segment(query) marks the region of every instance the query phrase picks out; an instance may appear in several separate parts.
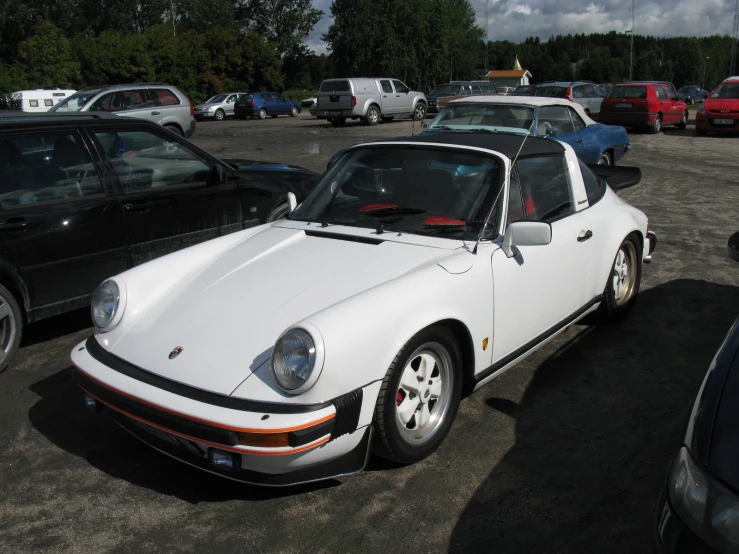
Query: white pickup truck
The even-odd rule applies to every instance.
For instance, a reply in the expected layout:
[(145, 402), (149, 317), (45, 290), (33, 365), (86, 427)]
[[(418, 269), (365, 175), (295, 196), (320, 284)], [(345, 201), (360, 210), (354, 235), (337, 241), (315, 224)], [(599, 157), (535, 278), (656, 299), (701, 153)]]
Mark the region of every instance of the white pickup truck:
[(360, 119), (367, 125), (374, 125), (381, 121), (388, 122), (397, 116), (407, 116), (419, 121), (425, 118), (427, 111), (427, 100), (422, 92), (413, 91), (399, 80), (390, 78), (348, 78), (324, 80), (321, 84), (317, 97), (317, 116), (326, 118), (335, 126), (343, 125), (347, 118)]

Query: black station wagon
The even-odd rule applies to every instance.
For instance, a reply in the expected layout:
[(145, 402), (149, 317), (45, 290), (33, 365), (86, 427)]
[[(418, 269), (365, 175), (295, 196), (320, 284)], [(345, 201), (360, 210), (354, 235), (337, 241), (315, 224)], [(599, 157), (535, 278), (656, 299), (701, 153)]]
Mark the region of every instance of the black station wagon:
[(0, 116), (0, 371), (6, 367), (18, 347), (25, 324), (87, 305), (97, 285), (107, 277), (154, 258), (194, 244), (285, 216), (288, 212), (287, 193), (292, 192), (299, 202), (314, 188), (321, 175), (294, 166), (240, 160), (219, 160), (155, 123), (105, 114), (29, 115), (14, 113)]

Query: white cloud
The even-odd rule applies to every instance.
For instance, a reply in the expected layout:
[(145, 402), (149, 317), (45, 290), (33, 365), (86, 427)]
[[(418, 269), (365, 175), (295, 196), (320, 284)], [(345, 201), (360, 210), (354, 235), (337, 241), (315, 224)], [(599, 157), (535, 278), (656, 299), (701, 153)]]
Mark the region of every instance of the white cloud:
[[(612, 31), (622, 32), (631, 29), (632, 19), (630, 0), (488, 0), (489, 39), (494, 40), (506, 40), (521, 42), (530, 36), (538, 36), (543, 41), (554, 35), (600, 33)], [(718, 34), (732, 34), (735, 0), (636, 0), (635, 34), (666, 37), (675, 36), (706, 36)], [(313, 0), (314, 7), (324, 10), (324, 17), (306, 40), (306, 44), (318, 53), (327, 52), (321, 37), (330, 25), (330, 0)], [(470, 0), (478, 15), (478, 24), (484, 29), (485, 0)]]

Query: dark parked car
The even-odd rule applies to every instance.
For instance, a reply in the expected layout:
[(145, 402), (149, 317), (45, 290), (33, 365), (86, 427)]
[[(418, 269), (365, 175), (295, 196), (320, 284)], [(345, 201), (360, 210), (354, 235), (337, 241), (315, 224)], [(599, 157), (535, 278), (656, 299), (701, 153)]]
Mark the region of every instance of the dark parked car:
[(426, 97), (428, 102), (428, 113), (439, 113), (450, 101), (472, 95), (479, 95), (498, 94), (497, 88), (493, 84), (465, 81), (457, 81), (446, 84), (442, 84), (436, 85)]
[(511, 95), (514, 96), (533, 96), (535, 93), (537, 87), (534, 85), (522, 85), (515, 88)]
[(677, 91), (678, 98), (688, 104), (691, 104), (703, 102), (709, 95), (709, 91), (704, 89), (697, 85), (685, 85), (680, 87)]
[[(655, 534), (656, 552), (663, 554), (683, 553), (698, 554), (733, 554), (739, 551), (739, 426), (739, 323), (737, 319), (711, 363), (697, 396), (689, 419), (683, 443), (672, 463), (658, 505)], [(729, 238), (728, 249), (731, 258), (739, 261), (739, 232)]]
[(602, 89), (590, 81), (578, 81), (574, 82), (558, 82), (538, 85), (534, 93), (535, 96), (562, 98), (580, 104), (583, 108), (588, 116), (593, 116), (597, 117), (601, 108), (601, 103), (606, 94)]
[(313, 189), (321, 175), (299, 168), (285, 165), (237, 160), (219, 160), (153, 122), (100, 113), (30, 115), (8, 111), (0, 116), (0, 369), (6, 367), (17, 348), (25, 324), (87, 305), (94, 290), (105, 278), (162, 255), (222, 235), (284, 217), (288, 211), (287, 192), (295, 193), (299, 201)]
[(241, 96), (237, 101), (234, 108), (234, 113), (237, 118), (243, 120), (249, 117), (257, 117), (260, 119), (265, 119), (269, 116), (275, 118), (281, 115), (289, 115), (295, 117), (301, 113), (302, 109), (299, 102), (286, 99), (282, 94), (274, 92), (262, 92), (260, 93), (254, 93)]

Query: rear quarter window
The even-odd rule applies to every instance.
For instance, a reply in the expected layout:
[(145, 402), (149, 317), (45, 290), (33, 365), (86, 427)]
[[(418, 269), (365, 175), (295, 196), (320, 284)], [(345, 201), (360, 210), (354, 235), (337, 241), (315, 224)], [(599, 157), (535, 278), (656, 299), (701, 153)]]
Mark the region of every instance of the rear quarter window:
[(594, 205), (596, 203), (604, 196), (606, 189), (606, 184), (604, 180), (595, 176), (595, 175), (582, 161), (578, 160), (585, 186), (587, 199), (590, 206)]
[(350, 92), (350, 86), (349, 81), (345, 80), (333, 80), (331, 81), (324, 81), (321, 85), (320, 92)]
[(164, 106), (169, 105), (179, 105), (180, 101), (178, 97), (170, 90), (166, 89), (154, 89), (153, 93), (158, 100), (160, 105)]
[(613, 87), (608, 96), (610, 98), (625, 99), (623, 98), (646, 99), (647, 97), (647, 90), (645, 86), (625, 86), (621, 87)]

